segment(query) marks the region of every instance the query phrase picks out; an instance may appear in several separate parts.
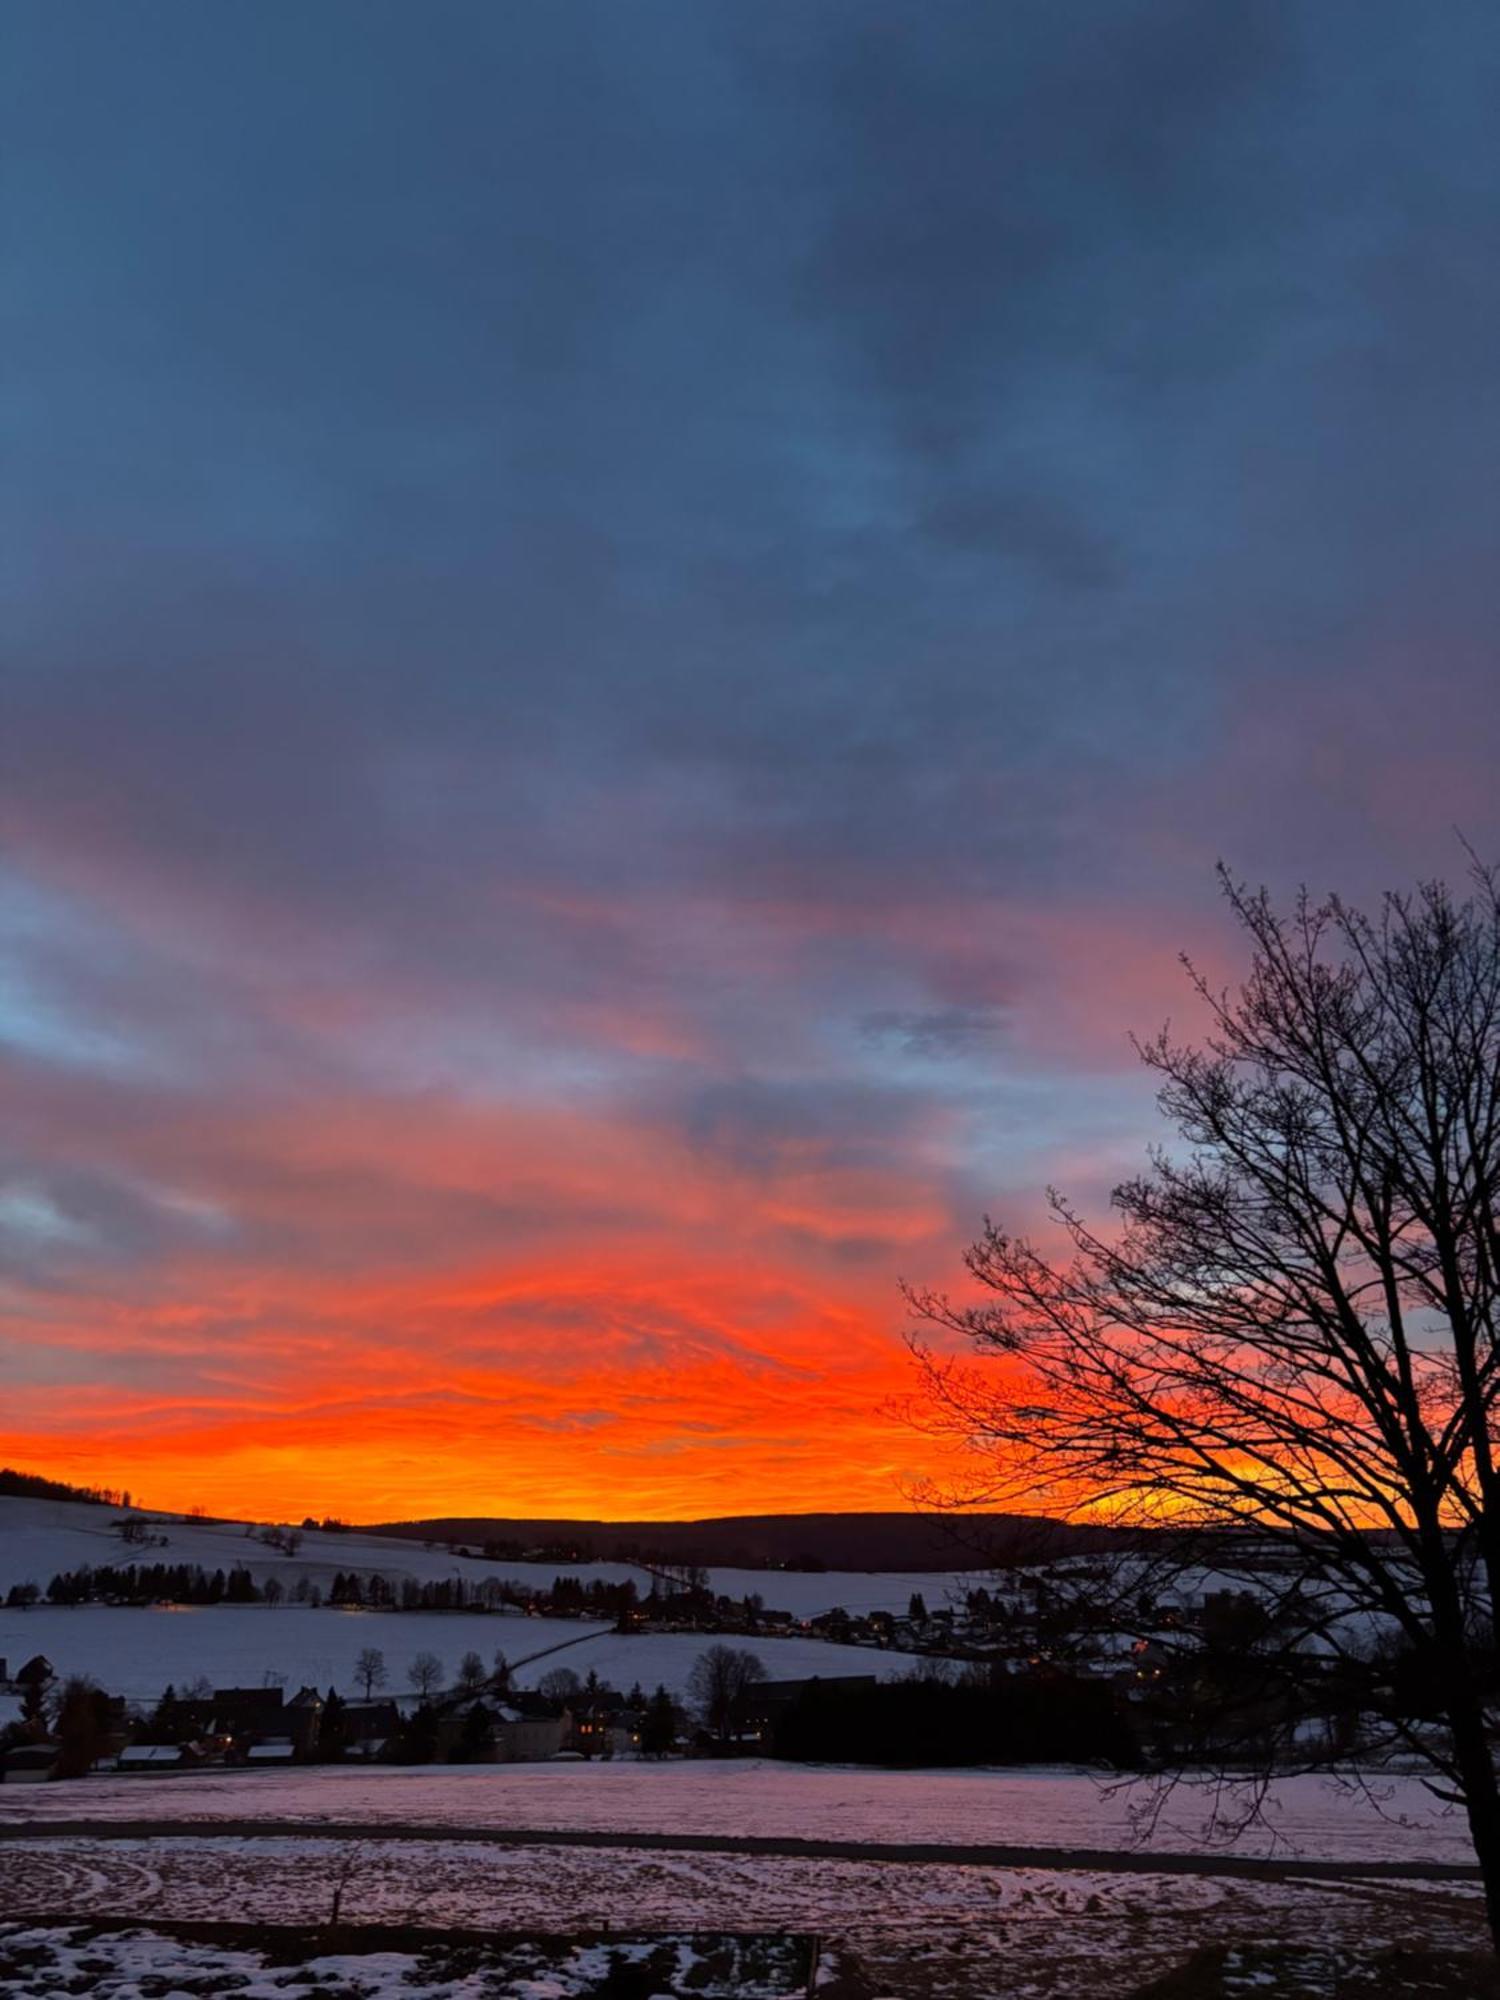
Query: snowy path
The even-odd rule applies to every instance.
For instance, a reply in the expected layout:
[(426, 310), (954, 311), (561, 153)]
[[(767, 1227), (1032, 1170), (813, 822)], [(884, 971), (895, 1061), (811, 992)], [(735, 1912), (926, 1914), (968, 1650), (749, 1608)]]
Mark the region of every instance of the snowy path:
[[(196, 1842), (287, 1840), (475, 1844), (512, 1848), (557, 1848), (739, 1855), (772, 1858), (1097, 1873), (1210, 1876), (1259, 1881), (1465, 1881), (1479, 1878), (1477, 1864), (1418, 1858), (1355, 1861), (1269, 1857), (1230, 1850), (1188, 1852), (1024, 1846), (811, 1839), (752, 1835), (620, 1832), (579, 1829), (425, 1825), (402, 1821), (311, 1822), (267, 1819), (216, 1820), (193, 1825)], [(94, 1843), (155, 1841), (183, 1837), (183, 1820), (167, 1818), (54, 1820), (0, 1825), (0, 1844), (78, 1840)]]

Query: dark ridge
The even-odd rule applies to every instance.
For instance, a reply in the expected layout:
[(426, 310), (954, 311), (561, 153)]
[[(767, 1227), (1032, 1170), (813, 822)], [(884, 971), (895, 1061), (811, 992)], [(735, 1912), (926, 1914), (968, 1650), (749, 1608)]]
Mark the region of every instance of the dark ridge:
[(888, 1571), (932, 1571), (1040, 1560), (1097, 1550), (1115, 1539), (1108, 1529), (1008, 1514), (937, 1516), (906, 1513), (823, 1513), (724, 1517), (693, 1521), (629, 1522), (501, 1517), (447, 1517), (369, 1525), (355, 1532), (396, 1536), (473, 1548), (502, 1545), (504, 1557), (515, 1561), (534, 1550), (543, 1561), (640, 1560), (727, 1567)]
[(128, 1504), (128, 1496), (118, 1489), (99, 1487), (85, 1487), (8, 1467), (0, 1467), (0, 1497), (49, 1499), (81, 1503), (115, 1505)]

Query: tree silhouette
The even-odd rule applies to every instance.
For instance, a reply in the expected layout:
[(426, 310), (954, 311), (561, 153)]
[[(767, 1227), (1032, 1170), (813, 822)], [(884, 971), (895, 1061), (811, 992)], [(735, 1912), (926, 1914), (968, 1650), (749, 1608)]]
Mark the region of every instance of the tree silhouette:
[(690, 1671), (687, 1686), (688, 1696), (706, 1727), (711, 1730), (721, 1747), (726, 1746), (744, 1722), (751, 1687), (766, 1678), (764, 1665), (755, 1653), (717, 1643), (701, 1653)]
[(59, 1747), (54, 1773), (58, 1779), (85, 1777), (98, 1759), (106, 1754), (110, 1744), (110, 1706), (108, 1696), (96, 1684), (84, 1677), (71, 1677), (64, 1683), (59, 1697), (54, 1729)]
[[(1494, 1610), (1500, 1590), (1500, 1473), (1495, 1454), (1500, 1325), (1500, 878), (1476, 862), (1467, 901), (1436, 884), (1385, 900), (1374, 917), (1303, 896), (1288, 917), (1220, 875), (1253, 953), (1241, 990), (1220, 994), (1192, 975), (1212, 1022), (1205, 1046), (1179, 1046), (1165, 1033), (1140, 1049), (1182, 1143), (1114, 1191), (1117, 1226), (1096, 1232), (1056, 1193), (1051, 1212), (1071, 1254), (1050, 1256), (988, 1222), (966, 1263), (988, 1299), (958, 1306), (935, 1294), (910, 1295), (926, 1319), (963, 1335), (994, 1365), (965, 1364), (915, 1340), (931, 1396), (928, 1419), (977, 1450), (984, 1475), (954, 1499), (1156, 1528), (1115, 1571), (1117, 1613), (1145, 1624), (1168, 1566), (1208, 1562), (1259, 1601), (1253, 1647), (1236, 1651), (1233, 1680), (1249, 1716), (1243, 1673), (1254, 1655), (1258, 1720), (1324, 1705), (1379, 1717), (1382, 1737), (1425, 1762), (1435, 1789), (1464, 1806), (1483, 1876), (1491, 1928), (1500, 1940), (1500, 1801), (1484, 1713), (1497, 1688)], [(1421, 1716), (1397, 1692), (1401, 1674), (1423, 1690)]]
[(569, 1668), (561, 1667), (549, 1670), (537, 1681), (537, 1692), (549, 1700), (563, 1705), (578, 1699), (582, 1691), (582, 1684), (576, 1672)]
[(677, 1716), (675, 1704), (663, 1684), (658, 1686), (645, 1707), (640, 1726), (640, 1749), (645, 1756), (660, 1757), (669, 1754), (675, 1746), (677, 1730)]
[(343, 1758), (349, 1744), (349, 1727), (345, 1702), (331, 1686), (319, 1715), (315, 1754), (320, 1761), (337, 1761)]
[(354, 1677), (368, 1701), (376, 1687), (384, 1686), (387, 1679), (387, 1671), (383, 1651), (368, 1645), (357, 1654), (354, 1670)]
[(424, 1701), (441, 1688), (444, 1680), (444, 1670), (440, 1659), (433, 1652), (424, 1650), (416, 1654), (409, 1665), (407, 1678), (411, 1687)]

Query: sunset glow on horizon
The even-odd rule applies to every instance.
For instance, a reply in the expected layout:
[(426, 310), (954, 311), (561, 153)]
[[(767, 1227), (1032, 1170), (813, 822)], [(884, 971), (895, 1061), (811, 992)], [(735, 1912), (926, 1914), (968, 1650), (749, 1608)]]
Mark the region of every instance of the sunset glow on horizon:
[(898, 1507), (946, 1462), (900, 1407), (915, 1390), (900, 1283), (953, 1288), (983, 1215), (1041, 1233), (1049, 1183), (1097, 1217), (1159, 1130), (1129, 1035), (1202, 1026), (1178, 953), (1220, 982), (1243, 967), (1212, 873), (1369, 897), (1465, 865), (1453, 831), (1497, 853), (1496, 538), (1493, 192), (1474, 171), (1489, 108), (1460, 7), (1443, 32), (1406, 10), (1142, 7), (500, 9), (325, 2), (297, 14), (152, 2), (77, 33), (66, 9), (22, 8), (6, 90), (9, 377), (21, 385), (1, 502), (8, 664), (0, 701), (0, 1463), (226, 1516), (379, 1520), (451, 1514), (649, 1519)]

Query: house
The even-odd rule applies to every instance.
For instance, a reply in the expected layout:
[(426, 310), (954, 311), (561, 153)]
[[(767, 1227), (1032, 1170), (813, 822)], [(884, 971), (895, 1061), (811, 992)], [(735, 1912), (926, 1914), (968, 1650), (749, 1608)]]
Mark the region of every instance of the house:
[(245, 1762), (253, 1767), (280, 1766), (291, 1765), (296, 1759), (296, 1747), (290, 1736), (267, 1737), (249, 1745), (242, 1753)]
[(264, 1736), (280, 1733), (284, 1726), (283, 1691), (278, 1687), (216, 1689), (212, 1698), (212, 1733), (232, 1738), (236, 1744)]
[(315, 1687), (304, 1685), (286, 1705), (283, 1720), (300, 1754), (308, 1754), (315, 1745), (325, 1701)]
[(183, 1769), (188, 1761), (182, 1746), (174, 1744), (132, 1744), (124, 1747), (119, 1753), (116, 1763), (117, 1770), (123, 1775), (158, 1775)]
[(212, 1737), (213, 1706), (211, 1701), (174, 1697), (169, 1701), (164, 1699), (160, 1706), (157, 1719), (162, 1728), (178, 1743), (194, 1741), (206, 1742)]
[(55, 1679), (55, 1671), (50, 1661), (41, 1655), (35, 1655), (16, 1672), (14, 1685), (23, 1692), (32, 1687), (44, 1687)]
[(344, 1709), (347, 1755), (369, 1759), (378, 1757), (401, 1728), (401, 1713), (396, 1703), (388, 1700), (349, 1701)]
[(640, 1715), (626, 1707), (612, 1691), (590, 1701), (582, 1701), (575, 1707), (564, 1747), (587, 1758), (601, 1757), (610, 1758), (637, 1754), (640, 1746)]
[(127, 1744), (132, 1726), (127, 1713), (127, 1704), (124, 1696), (104, 1696), (100, 1699), (101, 1717), (104, 1727), (104, 1741), (101, 1753), (91, 1768), (98, 1770), (114, 1768), (119, 1753)]
[(44, 1782), (50, 1779), (57, 1760), (59, 1746), (54, 1741), (22, 1745), (0, 1755), (0, 1783), (13, 1784)]
[(504, 1701), (468, 1699), (445, 1704), (438, 1719), (435, 1754), (445, 1760), (459, 1750), (466, 1761), (491, 1762), (537, 1762), (553, 1757), (568, 1744), (574, 1721), (569, 1709), (557, 1710), (552, 1704), (520, 1692)]
[(175, 1700), (163, 1706), (162, 1722), (177, 1742), (191, 1745), (196, 1762), (246, 1762), (255, 1745), (287, 1743), (293, 1751), (305, 1747), (315, 1734), (320, 1705), (285, 1704), (280, 1687), (216, 1689), (208, 1700)]
[(497, 1762), (545, 1761), (561, 1750), (572, 1728), (572, 1715), (565, 1709), (560, 1714), (526, 1713), (508, 1704), (498, 1709), (493, 1733)]

